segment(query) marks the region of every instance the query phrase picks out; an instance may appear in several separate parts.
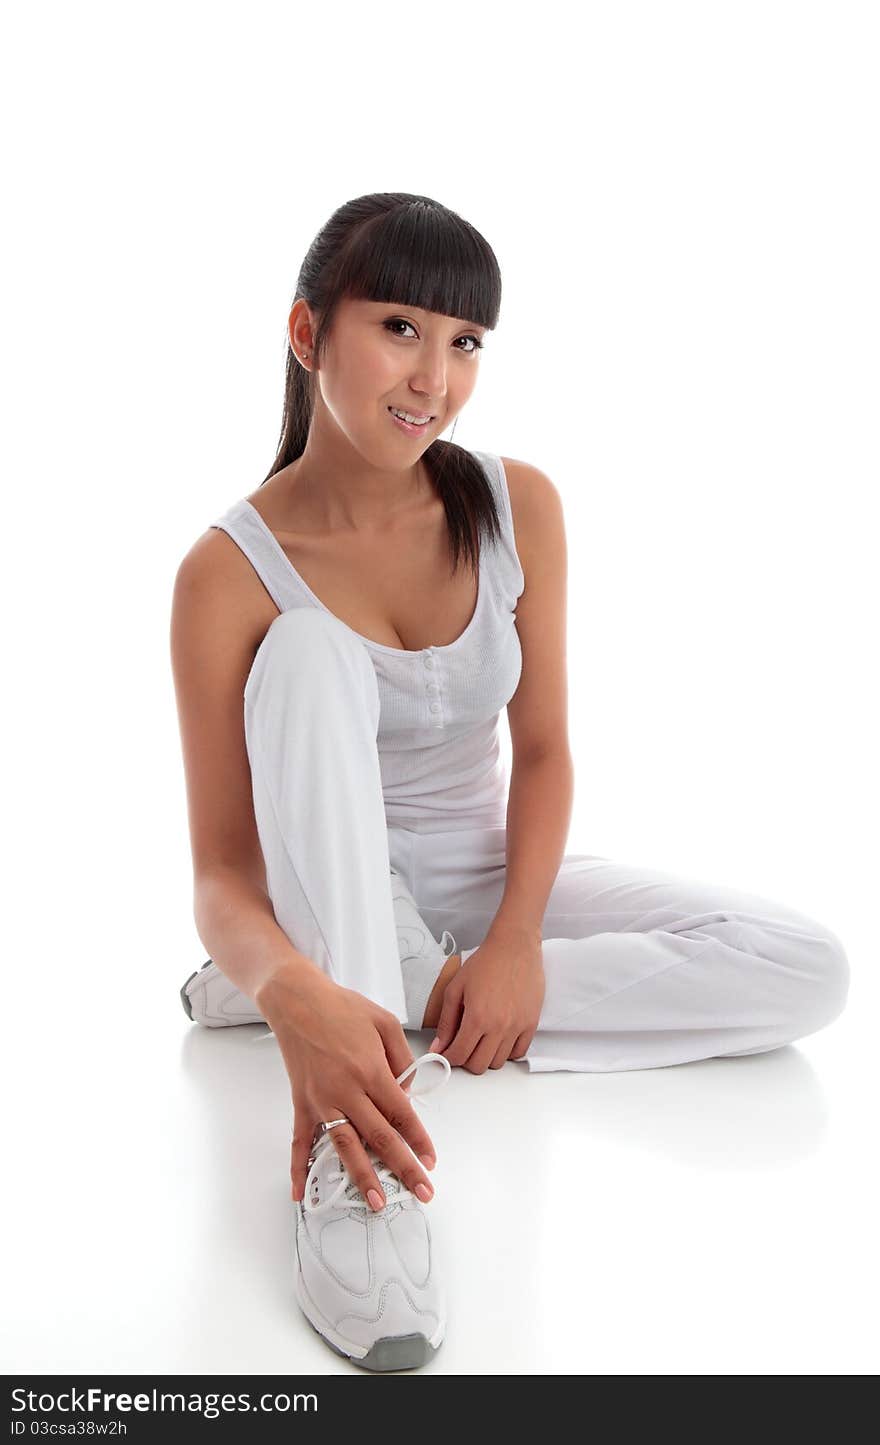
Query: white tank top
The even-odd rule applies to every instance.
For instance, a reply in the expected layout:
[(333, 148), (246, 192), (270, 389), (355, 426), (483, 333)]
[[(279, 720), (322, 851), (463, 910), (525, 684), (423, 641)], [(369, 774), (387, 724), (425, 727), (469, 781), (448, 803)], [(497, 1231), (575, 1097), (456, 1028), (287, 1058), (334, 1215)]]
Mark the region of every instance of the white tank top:
[[(465, 630), (451, 644), (412, 651), (374, 642), (343, 624), (368, 650), (376, 672), (380, 701), (380, 719), (377, 742), (387, 823), (420, 833), (505, 825), (509, 779), (500, 751), (499, 717), (518, 686), (522, 659), (515, 619), (516, 604), (524, 588), (524, 577), (516, 549), (507, 480), (499, 455), (474, 450), (470, 453), (482, 464), (495, 496), (502, 531), (498, 543), (481, 534), (478, 595), (474, 612)], [(210, 526), (224, 529), (247, 556), (279, 610), (308, 606), (328, 610), (292, 565), (272, 532), (248, 499), (240, 499)]]

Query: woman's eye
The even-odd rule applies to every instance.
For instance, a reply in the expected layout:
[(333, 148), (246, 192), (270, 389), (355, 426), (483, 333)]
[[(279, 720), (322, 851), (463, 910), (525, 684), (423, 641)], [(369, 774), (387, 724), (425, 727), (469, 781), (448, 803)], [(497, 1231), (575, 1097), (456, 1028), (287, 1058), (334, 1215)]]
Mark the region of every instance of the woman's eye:
[[(414, 329), (410, 323), (401, 318), (393, 318), (384, 322), (384, 326), (389, 329), (396, 326), (410, 327), (411, 330)], [(400, 334), (395, 332), (394, 334)]]
[[(391, 330), (392, 328), (400, 326), (414, 330), (412, 324), (402, 318), (390, 318), (383, 323), (386, 329)], [(483, 342), (474, 334), (470, 334), (466, 336), (456, 339), (462, 341), (469, 340), (474, 343), (473, 347), (465, 351), (465, 354), (472, 354), (483, 346)], [(395, 335), (401, 335), (396, 330), (391, 333)]]

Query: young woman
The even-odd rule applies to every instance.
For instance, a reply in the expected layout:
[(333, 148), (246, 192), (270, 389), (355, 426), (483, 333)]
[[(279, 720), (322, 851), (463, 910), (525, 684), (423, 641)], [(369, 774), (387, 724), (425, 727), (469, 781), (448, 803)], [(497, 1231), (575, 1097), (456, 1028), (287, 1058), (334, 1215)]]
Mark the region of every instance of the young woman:
[[(296, 1294), (306, 1317), (333, 1348), (373, 1370), (419, 1366), (443, 1340), (446, 1309), (424, 1209), (436, 1152), (413, 1103), (415, 1070), (427, 1061), (480, 1074), (515, 1059), (535, 1070), (618, 1071), (770, 1050), (826, 1026), (845, 1006), (850, 971), (839, 938), (810, 917), (758, 896), (583, 854), (564, 854), (573, 794), (566, 684), (566, 541), (559, 493), (537, 467), (440, 439), (474, 392), (484, 338), (498, 323), (501, 287), (497, 260), (482, 235), (455, 213), (424, 196), (379, 192), (342, 205), (317, 235), (302, 265), (290, 314), (285, 405), (278, 454), (265, 481), (216, 520), (185, 556), (175, 581), (171, 643), (187, 784), (197, 931), (211, 958), (181, 989), (188, 1014), (209, 1027), (266, 1020), (275, 1035), (290, 1077), (294, 1115), (291, 1174), (296, 1213)], [(500, 760), (498, 724), (505, 707), (513, 749), (509, 778)], [(403, 1027), (437, 1032), (428, 1052), (414, 1059)]]

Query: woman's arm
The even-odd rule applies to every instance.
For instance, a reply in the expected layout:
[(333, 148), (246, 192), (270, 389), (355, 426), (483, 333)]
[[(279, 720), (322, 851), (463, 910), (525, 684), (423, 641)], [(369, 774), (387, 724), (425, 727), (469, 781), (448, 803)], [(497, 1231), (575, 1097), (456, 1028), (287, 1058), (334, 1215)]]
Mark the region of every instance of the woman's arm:
[(326, 979), (317, 965), (296, 950), (275, 919), (254, 814), (251, 777), (245, 737), (243, 695), (253, 658), (271, 620), (271, 611), (245, 574), (251, 565), (224, 533), (204, 533), (182, 561), (175, 580), (170, 631), (171, 654), (182, 745), (193, 864), (194, 916), (199, 936), (214, 964), (263, 1010), (258, 990), (280, 975), (304, 992)]
[(507, 814), (507, 881), (491, 933), (525, 932), (540, 942), (542, 917), (565, 850), (573, 806), (574, 772), (567, 730), (567, 659), (566, 652), (567, 550), (562, 502), (556, 487), (544, 473), (529, 464), (504, 458), (518, 553), (525, 583), (517, 605), (516, 625), (523, 654), (520, 682), (507, 710), (513, 755)]
[(501, 902), (487, 936), (491, 938), (519, 934), (540, 942), (542, 921), (550, 893), (563, 857), (569, 830), (574, 794), (574, 772), (572, 760), (568, 752), (515, 762), (512, 770), (507, 809), (506, 880)]
[(253, 999), (264, 1016), (272, 1004), (273, 996), (282, 988), (292, 1011), (300, 998), (304, 1004), (328, 980), (314, 961), (295, 949), (275, 918), (271, 900), (259, 882), (232, 868), (218, 868), (198, 876), (194, 886), (194, 916), (198, 934), (212, 961), (244, 994)]

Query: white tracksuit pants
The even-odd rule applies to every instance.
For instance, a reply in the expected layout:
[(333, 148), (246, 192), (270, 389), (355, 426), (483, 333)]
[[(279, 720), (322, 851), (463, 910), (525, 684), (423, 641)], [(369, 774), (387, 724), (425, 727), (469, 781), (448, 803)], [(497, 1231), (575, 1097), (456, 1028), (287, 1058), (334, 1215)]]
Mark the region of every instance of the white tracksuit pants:
[[(401, 874), (429, 930), (439, 939), (445, 928), (453, 934), (461, 954), (480, 945), (500, 903), (505, 881), (505, 828), (482, 828), (423, 834), (386, 824), (377, 748), (380, 700), (371, 654), (356, 635), (328, 612), (304, 607), (283, 612), (272, 623), (256, 655), (245, 689), (245, 722), (257, 825), (276, 920), (295, 946), (337, 981), (406, 1018), (388, 869)], [(828, 928), (791, 908), (756, 895), (586, 854), (567, 854), (558, 872), (541, 925), (546, 989), (539, 1027), (524, 1058), (531, 1070), (615, 1071), (669, 1066), (708, 1057), (763, 1052), (810, 1034), (838, 1017), (847, 999), (850, 969), (842, 943)]]

